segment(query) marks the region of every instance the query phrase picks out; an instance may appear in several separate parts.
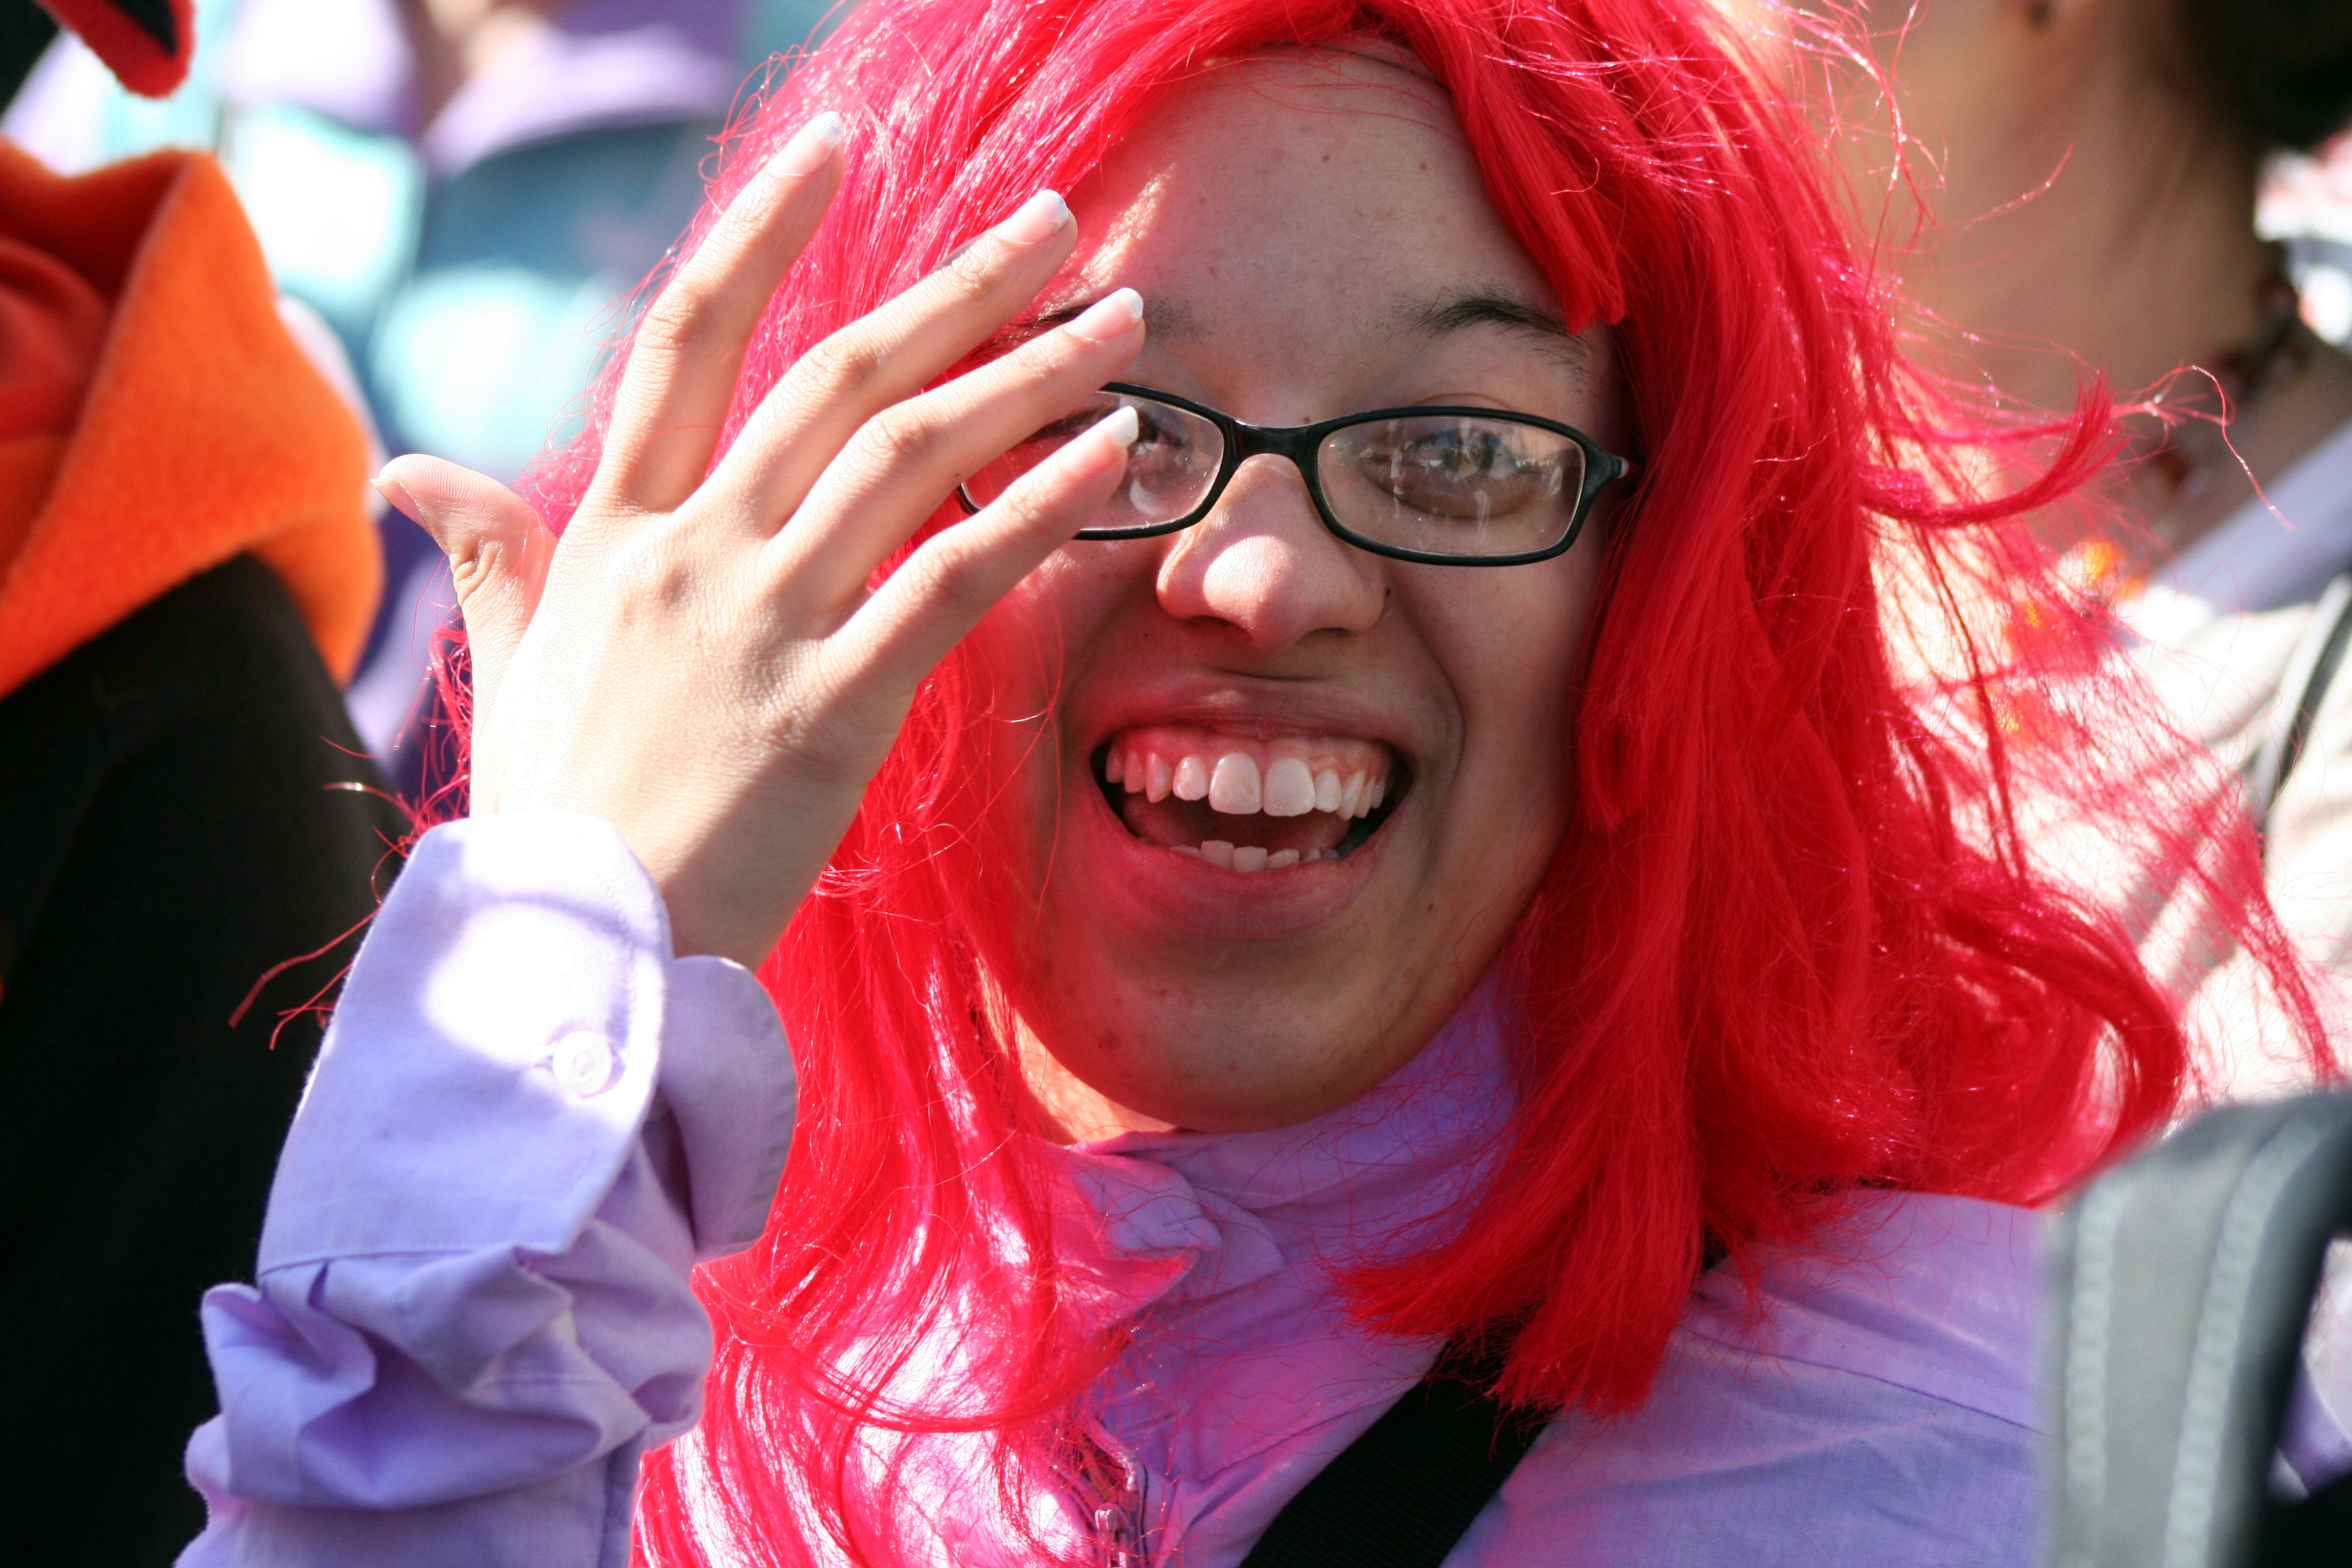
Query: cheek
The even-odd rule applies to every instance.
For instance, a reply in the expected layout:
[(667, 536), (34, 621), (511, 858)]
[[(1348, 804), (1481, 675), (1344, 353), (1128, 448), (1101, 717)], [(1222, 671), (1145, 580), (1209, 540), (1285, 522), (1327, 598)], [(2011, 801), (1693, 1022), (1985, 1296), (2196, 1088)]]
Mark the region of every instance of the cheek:
[(1534, 568), (1498, 569), (1451, 594), (1423, 616), (1426, 637), (1461, 706), (1465, 737), (1460, 784), (1465, 796), (1463, 826), (1498, 832), (1507, 819), (1514, 835), (1532, 829), (1545, 835), (1541, 857), (1546, 861), (1566, 817), (1569, 770), (1566, 764), (1581, 687), (1592, 608), (1596, 552), (1580, 560), (1580, 552)]
[(1064, 695), (1109, 655), (1119, 605), (1127, 596), (1127, 586), (1098, 555), (1079, 554), (1082, 546), (1059, 552), (986, 616), (964, 643), (970, 677), (988, 693), (975, 707), (988, 714), (982, 747), (992, 771), (990, 815), (1013, 853), (1012, 865), (1026, 869), (1048, 859), (1067, 781), (1058, 718)]

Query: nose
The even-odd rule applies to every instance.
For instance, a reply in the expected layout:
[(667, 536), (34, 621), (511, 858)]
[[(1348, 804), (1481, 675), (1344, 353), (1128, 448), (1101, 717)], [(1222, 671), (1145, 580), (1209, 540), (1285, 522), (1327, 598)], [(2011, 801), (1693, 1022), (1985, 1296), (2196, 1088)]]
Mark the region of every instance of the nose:
[(1199, 523), (1171, 536), (1158, 573), (1157, 594), (1163, 610), (1183, 620), (1222, 622), (1240, 634), (1255, 651), (1278, 652), (1318, 634), (1368, 631), (1380, 618), (1388, 597), (1385, 562), (1340, 541), (1323, 525), (1297, 468), (1286, 458), (1260, 454), (1244, 461), (1213, 510)]

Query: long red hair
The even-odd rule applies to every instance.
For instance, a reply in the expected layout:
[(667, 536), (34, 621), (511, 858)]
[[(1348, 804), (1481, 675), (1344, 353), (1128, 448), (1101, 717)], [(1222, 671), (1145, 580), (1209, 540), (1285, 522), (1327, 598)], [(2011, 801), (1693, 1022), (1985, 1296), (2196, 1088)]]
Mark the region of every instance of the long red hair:
[[(1233, 56), (1381, 37), (1412, 51), (1448, 92), (1496, 207), (1549, 279), (1572, 326), (1615, 324), (1645, 473), (1610, 542), (1574, 752), (1576, 820), (1505, 956), (1523, 1095), (1498, 1179), (1453, 1240), (1350, 1282), (1366, 1319), (1403, 1334), (1448, 1334), (1507, 1316), (1525, 1318), (1504, 1385), (1513, 1397), (1622, 1410), (1643, 1398), (1704, 1258), (1800, 1238), (1855, 1188), (1890, 1186), (2037, 1204), (2166, 1121), (2195, 1088), (2191, 1048), (2119, 922), (2033, 868), (2011, 802), (2031, 788), (2089, 814), (2126, 812), (2134, 781), (2089, 764), (2104, 725), (2145, 721), (2112, 673), (2105, 622), (2063, 590), (2011, 520), (2069, 491), (2103, 456), (2104, 411), (2087, 405), (2032, 482), (1988, 499), (1969, 480), (1992, 430), (1904, 368), (1885, 287), (1850, 246), (1811, 127), (1702, 0), (866, 0), (818, 53), (772, 81), (731, 135), (688, 250), (768, 152), (821, 107), (849, 117), (843, 193), (754, 338), (729, 435), (800, 352), (908, 286), (1034, 189), (1073, 187), (1171, 91)], [(1055, 1252), (1040, 1146), (975, 954), (984, 898), (987, 672), (960, 653), (930, 681), (833, 867), (763, 973), (795, 1044), (804, 1094), (790, 1168), (761, 1244), (702, 1276), (720, 1342), (701, 1430), (648, 1462), (639, 1549), (660, 1563), (906, 1561), (891, 1488), (852, 1435), (886, 1429), (986, 1433), (1009, 1505), (1043, 1473), (1066, 1414), (1109, 1354)], [(2228, 930), (2272, 965), (2286, 1013), (2318, 1052), (2311, 1010), (2265, 911), (2251, 841), (2223, 803), (2137, 820), (2146, 856), (2200, 879)], [(536, 500), (559, 521), (576, 503), (598, 454), (609, 375), (583, 439), (539, 475)], [(901, 1391), (928, 1336), (953, 1332), (962, 1372), (931, 1400)]]

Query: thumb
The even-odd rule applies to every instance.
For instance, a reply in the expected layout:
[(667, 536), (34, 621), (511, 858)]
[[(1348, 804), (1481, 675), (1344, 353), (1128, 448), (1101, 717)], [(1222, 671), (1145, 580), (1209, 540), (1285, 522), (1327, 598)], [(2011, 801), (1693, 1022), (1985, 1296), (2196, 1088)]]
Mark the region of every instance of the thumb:
[(472, 666), (474, 710), (478, 718), (490, 710), (499, 683), (535, 612), (557, 541), (529, 504), (502, 484), (472, 470), (436, 458), (408, 454), (389, 463), (374, 483), (388, 502), (428, 531), (447, 558), (466, 626)]

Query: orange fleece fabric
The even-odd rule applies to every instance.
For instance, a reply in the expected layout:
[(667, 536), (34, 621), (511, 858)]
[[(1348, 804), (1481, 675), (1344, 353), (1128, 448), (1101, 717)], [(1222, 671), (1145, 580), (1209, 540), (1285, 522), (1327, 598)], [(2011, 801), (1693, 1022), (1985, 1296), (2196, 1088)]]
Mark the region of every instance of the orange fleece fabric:
[[(17, 148), (0, 142), (0, 697), (181, 583), (248, 551), (281, 577), (337, 679), (350, 679), (383, 587), (380, 546), (363, 500), (367, 447), (357, 422), (283, 327), (261, 250), (224, 174), (208, 155), (169, 151), (72, 178), (58, 177)], [(102, 339), (91, 342), (93, 302)]]

